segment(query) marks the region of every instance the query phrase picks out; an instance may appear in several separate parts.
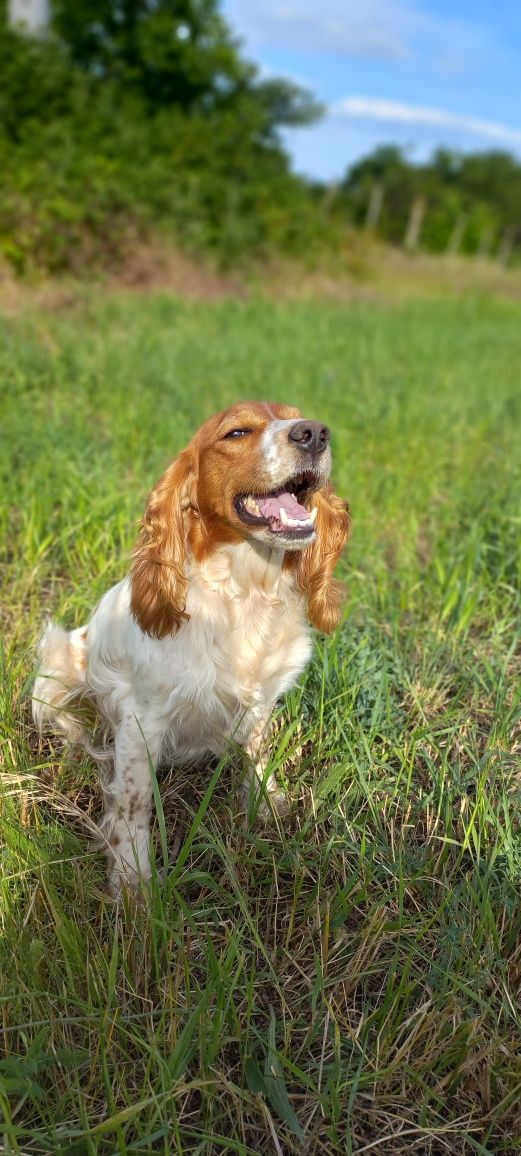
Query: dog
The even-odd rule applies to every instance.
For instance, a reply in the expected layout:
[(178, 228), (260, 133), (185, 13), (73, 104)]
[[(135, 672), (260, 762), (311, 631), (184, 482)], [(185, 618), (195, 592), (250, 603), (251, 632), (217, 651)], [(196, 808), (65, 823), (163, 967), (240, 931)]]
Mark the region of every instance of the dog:
[(33, 717), (39, 730), (60, 730), (69, 741), (89, 744), (88, 733), (74, 714), (74, 702), (89, 699), (113, 736), (113, 776), (106, 790), (106, 811), (102, 824), (109, 861), (109, 884), (113, 895), (150, 878), (150, 830), (153, 790), (150, 766), (166, 755), (176, 764), (195, 762), (210, 752), (220, 757), (232, 739), (246, 752), (248, 768), (244, 789), (246, 801), (256, 790), (282, 812), (285, 799), (273, 777), (267, 777), (266, 731), (275, 702), (295, 683), (311, 656), (311, 624), (322, 632), (331, 633), (339, 619), (343, 589), (332, 573), (350, 530), (349, 508), (335, 493), (329, 480), (331, 465), (329, 430), (320, 422), (307, 420), (292, 406), (242, 401), (208, 419), (167, 469), (149, 496), (128, 575), (103, 596), (87, 625), (68, 632), (51, 621), (40, 641), (40, 662), (33, 693)]

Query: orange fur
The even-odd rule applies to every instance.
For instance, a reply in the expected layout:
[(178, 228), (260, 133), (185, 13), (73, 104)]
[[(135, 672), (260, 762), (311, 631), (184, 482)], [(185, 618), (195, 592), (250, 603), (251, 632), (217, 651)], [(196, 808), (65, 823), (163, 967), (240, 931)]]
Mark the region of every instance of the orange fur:
[[(274, 419), (300, 417), (298, 409), (270, 403), (247, 402), (237, 404), (209, 419), (197, 432), (188, 446), (168, 468), (150, 495), (133, 555), (131, 575), (131, 609), (142, 630), (154, 637), (161, 638), (176, 631), (189, 616), (186, 612), (187, 576), (187, 553), (200, 564), (220, 547), (244, 541), (248, 532), (233, 511), (233, 500), (236, 493), (269, 490), (270, 484), (261, 450), (260, 440), (267, 423)], [(307, 598), (309, 619), (321, 632), (330, 633), (338, 623), (343, 587), (331, 574), (349, 533), (350, 519), (346, 505), (334, 492), (329, 482), (313, 494), (313, 505), (317, 505), (316, 540), (308, 549), (287, 552), (284, 567), (294, 572), (297, 586)], [(252, 429), (247, 444), (220, 439), (221, 431), (235, 424)]]
[(347, 503), (337, 496), (331, 484), (327, 483), (314, 495), (313, 503), (318, 509), (316, 524), (316, 541), (301, 553), (291, 552), (289, 563), (295, 571), (297, 585), (307, 598), (309, 619), (313, 626), (324, 633), (332, 633), (339, 621), (344, 588), (341, 583), (333, 577), (333, 570), (350, 533), (351, 519)]
[(196, 456), (189, 446), (168, 468), (150, 494), (141, 526), (140, 534), (134, 550), (131, 572), (131, 609), (142, 630), (154, 637), (161, 638), (171, 632), (175, 632), (188, 616), (185, 611), (187, 587), (186, 566), (186, 545), (189, 528), (190, 510), (196, 503)]

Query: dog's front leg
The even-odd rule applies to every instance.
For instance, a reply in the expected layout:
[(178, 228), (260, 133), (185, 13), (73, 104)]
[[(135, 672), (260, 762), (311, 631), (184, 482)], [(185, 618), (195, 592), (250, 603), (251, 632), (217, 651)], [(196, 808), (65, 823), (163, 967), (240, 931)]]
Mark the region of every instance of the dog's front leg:
[(248, 765), (242, 791), (242, 802), (246, 812), (260, 794), (261, 788), (265, 793), (258, 804), (257, 813), (263, 817), (268, 817), (270, 813), (270, 805), (281, 815), (288, 812), (288, 801), (284, 791), (280, 788), (276, 778), (273, 774), (266, 774), (269, 761), (268, 735), (269, 725), (271, 714), (256, 721), (253, 728), (244, 744), (244, 749), (248, 758)]
[(164, 731), (158, 719), (146, 715), (140, 720), (137, 704), (128, 700), (123, 704), (115, 731), (115, 758), (114, 775), (107, 789), (107, 809), (102, 823), (109, 862), (109, 885), (112, 893), (117, 897), (124, 886), (137, 887), (140, 881), (147, 882), (151, 876), (150, 853), (150, 826), (153, 794), (151, 765), (155, 768), (159, 759)]

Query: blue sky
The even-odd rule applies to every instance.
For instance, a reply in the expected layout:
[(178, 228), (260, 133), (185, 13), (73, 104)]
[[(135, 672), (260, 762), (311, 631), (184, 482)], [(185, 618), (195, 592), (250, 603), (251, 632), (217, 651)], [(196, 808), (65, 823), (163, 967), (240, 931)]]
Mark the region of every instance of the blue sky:
[(505, 149), (521, 157), (521, 0), (422, 0), (252, 0), (223, 0), (222, 11), (243, 43), (244, 51), (268, 74), (286, 75), (308, 86), (327, 107), (327, 116), (315, 127), (288, 132), (286, 139), (296, 170), (327, 180), (342, 175), (348, 165), (381, 143), (397, 143), (410, 148), (412, 157), (421, 160), (440, 144), (463, 150)]

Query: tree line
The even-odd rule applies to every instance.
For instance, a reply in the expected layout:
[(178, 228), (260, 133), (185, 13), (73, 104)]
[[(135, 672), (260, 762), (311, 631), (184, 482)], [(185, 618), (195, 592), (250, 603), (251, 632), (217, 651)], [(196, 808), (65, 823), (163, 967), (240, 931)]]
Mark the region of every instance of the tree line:
[(504, 244), (508, 229), (511, 249), (519, 247), (521, 166), (507, 154), (495, 153), (462, 157), (440, 150), (429, 165), (415, 166), (396, 148), (381, 148), (352, 168), (334, 190), (294, 174), (280, 134), (284, 128), (308, 125), (321, 116), (321, 107), (309, 91), (283, 78), (264, 78), (245, 55), (213, 0), (53, 0), (51, 25), (42, 36), (30, 36), (9, 24), (6, 0), (0, 0), (0, 255), (17, 269), (79, 270), (90, 264), (119, 262), (136, 239), (160, 231), (194, 251), (213, 253), (223, 265), (279, 253), (313, 258), (345, 247), (346, 225), (367, 227), (394, 243), (473, 252)]
[(505, 263), (521, 240), (521, 164), (507, 153), (500, 151), (466, 154), (439, 148), (426, 164), (413, 164), (401, 150), (394, 146), (383, 146), (353, 166), (339, 186), (338, 196), (354, 224), (376, 231), (383, 239), (410, 249), (421, 247), (433, 252), (465, 253), (486, 256), (495, 255)]

